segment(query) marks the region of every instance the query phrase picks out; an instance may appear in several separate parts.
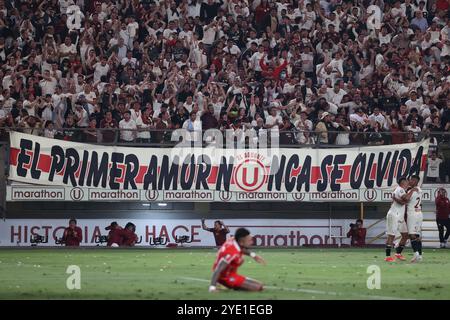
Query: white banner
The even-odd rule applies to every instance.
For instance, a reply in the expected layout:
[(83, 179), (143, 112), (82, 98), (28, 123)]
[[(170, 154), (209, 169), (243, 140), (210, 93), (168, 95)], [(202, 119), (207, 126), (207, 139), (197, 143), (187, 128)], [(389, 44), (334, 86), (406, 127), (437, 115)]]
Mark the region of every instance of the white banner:
[[(333, 220), (330, 229), (328, 220), (296, 219), (229, 219), (224, 221), (231, 231), (230, 235), (234, 234), (235, 230), (240, 227), (247, 227), (254, 235), (255, 245), (264, 247), (281, 246), (296, 246), (311, 245), (336, 244), (340, 241), (334, 237), (330, 238), (330, 231), (332, 236), (343, 236), (348, 232), (349, 226), (355, 220)], [(136, 233), (141, 241), (137, 246), (150, 247), (149, 241), (155, 237), (165, 237), (169, 243), (175, 243), (175, 237), (188, 236), (192, 242), (182, 245), (187, 246), (215, 246), (214, 237), (212, 233), (202, 229), (200, 220), (188, 219), (167, 220), (155, 219), (135, 219), (130, 221), (136, 225)], [(68, 225), (68, 220), (64, 219), (10, 219), (0, 222), (0, 246), (30, 246), (30, 236), (37, 235), (48, 237), (48, 243), (39, 244), (39, 246), (55, 246), (55, 240), (62, 237), (64, 230)], [(103, 219), (78, 219), (78, 225), (82, 230), (82, 246), (94, 246), (98, 244), (95, 242), (96, 236), (109, 234), (105, 229), (113, 220)], [(130, 220), (120, 219), (114, 219), (123, 227)], [(213, 227), (214, 220), (206, 220), (207, 227)], [(365, 222), (370, 225), (370, 219)]]
[(9, 201), (27, 198), (31, 200), (49, 199), (54, 200), (76, 200), (189, 201), (320, 201), (328, 200), (347, 201), (367, 201), (381, 197), (383, 192), (390, 192), (395, 186), (399, 177), (417, 174), (423, 178), (429, 145), (428, 141), (410, 144), (340, 149), (237, 149), (176, 147), (172, 148), (143, 148), (111, 147), (69, 142), (39, 137), (13, 132), (11, 136), (10, 170), (9, 180), (53, 187), (20, 189), (9, 187)]

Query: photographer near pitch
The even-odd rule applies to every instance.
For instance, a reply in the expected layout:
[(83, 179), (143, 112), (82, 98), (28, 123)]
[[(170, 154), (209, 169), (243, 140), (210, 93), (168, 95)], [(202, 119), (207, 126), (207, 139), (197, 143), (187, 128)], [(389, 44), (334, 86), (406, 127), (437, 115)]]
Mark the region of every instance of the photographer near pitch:
[(351, 246), (364, 246), (365, 244), (366, 232), (366, 228), (363, 228), (363, 220), (359, 219), (357, 219), (355, 224), (351, 223), (350, 225), (350, 229), (347, 234), (347, 238), (351, 238)]
[[(438, 227), (440, 243), (440, 248), (445, 248), (450, 234), (450, 202), (445, 189), (444, 188), (440, 188), (437, 196), (435, 200), (436, 208), (436, 222)], [(446, 231), (444, 236), (444, 227)]]
[(79, 246), (81, 241), (82, 241), (82, 232), (81, 228), (77, 226), (77, 222), (76, 219), (71, 219), (69, 222), (69, 227), (65, 228), (63, 236), (63, 239), (66, 246)]
[(202, 229), (206, 231), (212, 232), (214, 235), (216, 246), (221, 246), (225, 243), (227, 234), (230, 233), (229, 228), (220, 220), (216, 220), (214, 223), (214, 228), (208, 228), (205, 223), (205, 219), (202, 219)]

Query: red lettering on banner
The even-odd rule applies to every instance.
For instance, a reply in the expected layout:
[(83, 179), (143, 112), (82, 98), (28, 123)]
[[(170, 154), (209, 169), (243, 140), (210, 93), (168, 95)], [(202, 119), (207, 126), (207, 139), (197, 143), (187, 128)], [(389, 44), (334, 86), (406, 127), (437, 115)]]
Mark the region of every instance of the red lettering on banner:
[(146, 238), (145, 242), (148, 243), (150, 242), (150, 237), (155, 238), (156, 234), (156, 229), (155, 225), (152, 226), (152, 230), (153, 231), (149, 232), (149, 227), (147, 224), (145, 227), (145, 240)]
[(191, 228), (191, 238), (192, 242), (201, 242), (201, 240), (199, 239), (194, 238), (199, 235), (199, 232), (195, 231), (201, 228), (201, 226), (197, 225), (192, 225)]
[(66, 227), (58, 226), (60, 227), (56, 227), (53, 231), (52, 235), (54, 240), (63, 236), (63, 232), (60, 237), (57, 237), (57, 232), (61, 230), (63, 230), (64, 232), (65, 228)]
[(39, 233), (36, 233), (35, 230), (37, 229), (39, 232), (40, 228), (39, 226), (33, 226), (32, 228), (31, 226), (30, 233), (32, 235), (39, 235)]
[(177, 235), (176, 232), (179, 229), (183, 229), (187, 232), (189, 232), (189, 229), (185, 226), (181, 225), (177, 225), (179, 226), (174, 227), (172, 231), (172, 235), (173, 239), (175, 239)]
[(17, 241), (14, 241), (15, 236), (19, 237), (17, 242), (19, 243), (23, 242), (21, 240), (22, 231), (22, 227), (20, 225), (18, 226), (17, 227), (17, 232), (14, 232), (14, 226), (11, 226), (11, 243), (15, 243)]
[(305, 235), (300, 235), (300, 231), (297, 231), (296, 234), (297, 241), (296, 245), (299, 246), (301, 246), (301, 240), (304, 240), (304, 244), (308, 244), (308, 237)]
[[(285, 235), (277, 235), (276, 237), (275, 235), (274, 241), (274, 245), (277, 246), (287, 246), (287, 236)], [(278, 240), (281, 239), (282, 241), (281, 245)]]
[(44, 233), (45, 231), (44, 236), (48, 238), (49, 238), (49, 230), (53, 227), (51, 226), (43, 226), (40, 228), (44, 229)]
[(169, 242), (170, 240), (169, 233), (168, 233), (166, 225), (162, 225), (159, 235), (159, 237), (165, 237)]
[[(310, 244), (313, 245), (323, 245), (323, 240), (321, 236), (317, 235), (314, 235), (310, 237)], [(319, 240), (319, 243), (314, 243), (314, 240), (317, 239)]]
[(91, 240), (91, 243), (94, 243), (95, 242), (95, 238), (98, 236), (99, 237), (101, 236), (101, 232), (99, 226), (95, 226), (94, 229)]

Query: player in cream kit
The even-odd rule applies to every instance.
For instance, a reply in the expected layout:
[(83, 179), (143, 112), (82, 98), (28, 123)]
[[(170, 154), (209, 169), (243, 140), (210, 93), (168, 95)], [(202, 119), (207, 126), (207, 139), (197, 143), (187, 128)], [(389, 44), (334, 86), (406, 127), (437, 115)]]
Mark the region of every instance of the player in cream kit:
[(423, 217), (422, 210), (422, 191), (418, 184), (421, 178), (417, 175), (412, 175), (409, 180), (409, 187), (413, 189), (412, 195), (410, 200), (407, 204), (407, 227), (409, 236), (414, 253), (414, 255), (411, 261), (413, 263), (422, 261), (422, 244), (421, 237)]
[[(386, 231), (387, 237), (385, 250), (386, 252), (386, 257), (384, 260), (387, 262), (394, 262), (396, 259), (404, 261), (405, 259), (401, 253), (402, 250), (408, 238), (408, 232), (404, 216), (405, 210), (405, 206), (410, 200), (413, 193), (413, 189), (407, 192), (406, 190), (409, 185), (407, 178), (400, 178), (398, 182), (399, 184), (394, 191), (392, 198), (392, 203), (386, 217)], [(400, 251), (399, 249), (393, 258), (391, 255), (391, 251), (393, 247), (394, 240), (397, 233), (400, 232), (402, 237), (399, 246), (401, 246)]]

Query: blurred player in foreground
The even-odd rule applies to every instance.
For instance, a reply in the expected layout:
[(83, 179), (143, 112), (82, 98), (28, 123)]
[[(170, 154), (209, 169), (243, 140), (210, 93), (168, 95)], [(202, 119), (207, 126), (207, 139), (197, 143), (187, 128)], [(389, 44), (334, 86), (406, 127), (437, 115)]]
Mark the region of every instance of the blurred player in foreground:
[[(401, 253), (408, 239), (408, 232), (404, 216), (405, 210), (405, 206), (410, 200), (413, 193), (416, 189), (412, 189), (407, 193), (406, 191), (409, 185), (407, 178), (400, 178), (399, 183), (392, 196), (392, 203), (386, 217), (386, 231), (387, 237), (385, 250), (386, 252), (385, 262), (393, 262), (397, 259), (402, 261), (406, 260)], [(395, 258), (391, 256), (391, 252), (397, 231), (401, 232), (401, 239), (396, 251)]]
[(219, 250), (213, 268), (213, 273), (211, 283), (209, 288), (209, 292), (216, 292), (217, 290), (216, 284), (219, 283), (226, 287), (231, 289), (253, 291), (259, 291), (263, 290), (263, 284), (260, 282), (238, 274), (236, 269), (244, 263), (243, 255), (247, 255), (253, 258), (257, 262), (265, 265), (265, 261), (261, 257), (250, 251), (249, 247), (253, 245), (253, 237), (247, 229), (243, 228), (240, 228), (235, 231), (235, 236), (226, 241)]

